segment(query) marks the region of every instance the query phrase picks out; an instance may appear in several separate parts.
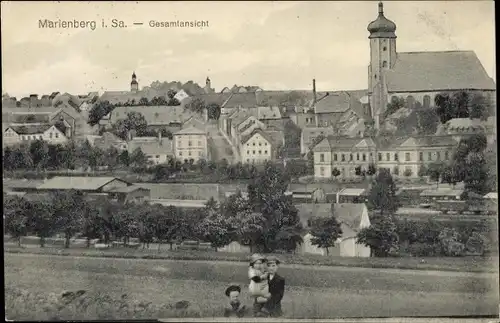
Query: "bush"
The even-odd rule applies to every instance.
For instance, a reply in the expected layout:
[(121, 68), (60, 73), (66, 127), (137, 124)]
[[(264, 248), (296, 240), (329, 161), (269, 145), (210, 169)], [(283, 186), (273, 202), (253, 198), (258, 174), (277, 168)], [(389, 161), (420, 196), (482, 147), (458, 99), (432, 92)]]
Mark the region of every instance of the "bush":
[(411, 256), (416, 257), (431, 257), (440, 256), (441, 254), (441, 248), (440, 246), (435, 244), (421, 243), (413, 243), (415, 244), (410, 244), (407, 250), (407, 251)]
[(465, 245), (466, 251), (470, 253), (481, 255), (485, 253), (487, 241), (486, 236), (485, 238), (482, 234), (475, 232), (473, 232), (471, 236), (468, 239)]

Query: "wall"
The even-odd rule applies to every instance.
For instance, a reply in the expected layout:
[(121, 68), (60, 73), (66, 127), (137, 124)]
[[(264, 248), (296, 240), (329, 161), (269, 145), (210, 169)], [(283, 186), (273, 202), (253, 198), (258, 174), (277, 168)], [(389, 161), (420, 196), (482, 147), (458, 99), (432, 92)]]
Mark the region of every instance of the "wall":
[(250, 253), (250, 249), (249, 246), (244, 246), (235, 241), (234, 241), (229, 244), (223, 247), (218, 249), (218, 251), (223, 252), (243, 253)]
[(260, 134), (256, 133), (244, 144), (240, 147), (240, 153), (243, 163), (262, 163), (268, 161), (272, 159), (272, 144)]

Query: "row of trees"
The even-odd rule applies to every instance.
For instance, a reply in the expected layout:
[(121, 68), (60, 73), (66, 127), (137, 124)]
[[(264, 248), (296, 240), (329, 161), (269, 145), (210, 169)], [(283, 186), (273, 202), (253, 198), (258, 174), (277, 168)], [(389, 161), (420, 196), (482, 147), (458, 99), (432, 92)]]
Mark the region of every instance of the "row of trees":
[(243, 198), (241, 193), (232, 196), (221, 205), (211, 199), (203, 210), (184, 210), (173, 207), (164, 207), (160, 205), (138, 204), (121, 205), (104, 198), (90, 201), (78, 191), (60, 192), (52, 193), (46, 201), (28, 201), (18, 197), (8, 198), (4, 196), (6, 203), (4, 209), (6, 231), (20, 242), (20, 237), (30, 233), (41, 238), (40, 242), (43, 247), (45, 239), (59, 233), (64, 234), (66, 247), (70, 246), (71, 238), (79, 233), (88, 239), (101, 239), (106, 243), (114, 239), (126, 243), (132, 238), (139, 238), (142, 243), (149, 243), (154, 241), (172, 243), (187, 240), (197, 240), (210, 242), (214, 248), (222, 247), (233, 241), (238, 241), (254, 250), (269, 252), (279, 250), (293, 251), (302, 241), (303, 229), (296, 210), (289, 198), (284, 195), (287, 186), (286, 175), (279, 169), (270, 164), (248, 185), (249, 199)]

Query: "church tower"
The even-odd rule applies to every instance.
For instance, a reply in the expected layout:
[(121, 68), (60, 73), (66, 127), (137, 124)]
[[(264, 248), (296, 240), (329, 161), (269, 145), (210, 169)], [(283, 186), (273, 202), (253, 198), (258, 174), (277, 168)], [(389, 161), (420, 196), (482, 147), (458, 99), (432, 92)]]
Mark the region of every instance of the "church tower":
[(206, 84), (204, 89), (205, 93), (213, 93), (211, 86), (211, 81), (209, 77), (207, 77), (206, 80)]
[(132, 75), (131, 88), (131, 92), (137, 92), (138, 90), (138, 83), (137, 81), (135, 72), (134, 71)]
[(368, 88), (370, 100), (371, 112), (375, 122), (375, 127), (378, 131), (380, 124), (380, 117), (386, 109), (387, 101), (386, 83), (384, 77), (386, 70), (393, 68), (397, 58), (396, 45), (396, 34), (395, 36), (396, 27), (395, 23), (384, 17), (383, 4), (381, 1), (378, 5), (378, 17), (368, 25), (367, 29), (370, 34), (369, 38), (370, 44), (370, 63), (368, 71)]

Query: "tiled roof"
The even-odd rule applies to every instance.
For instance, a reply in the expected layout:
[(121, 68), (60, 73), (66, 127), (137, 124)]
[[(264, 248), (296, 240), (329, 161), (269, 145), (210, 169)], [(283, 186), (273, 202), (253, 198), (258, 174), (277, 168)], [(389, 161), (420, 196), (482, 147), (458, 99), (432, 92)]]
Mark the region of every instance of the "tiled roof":
[(150, 189), (151, 195), (151, 199), (169, 199), (202, 200), (207, 200), (212, 197), (216, 200), (220, 200), (220, 188), (218, 184), (202, 184), (180, 183), (165, 183), (158, 184), (154, 183), (135, 183), (134, 185)]
[(247, 109), (243, 110), (236, 111), (229, 117), (232, 121), (231, 120), (232, 125), (237, 127), (251, 116), (255, 116), (255, 115), (251, 113), (255, 111), (256, 110)]
[(352, 148), (362, 140), (364, 139), (360, 138), (351, 138), (339, 136), (328, 136), (327, 138), (331, 147), (335, 149), (339, 148), (342, 149), (350, 149)]
[(483, 128), (486, 126), (495, 126), (496, 118), (497, 117), (490, 117), (485, 121), (478, 119), (462, 118), (458, 118), (450, 119), (447, 123), (446, 121), (445, 127), (448, 129), (457, 129), (461, 128), (478, 127)]
[(4, 190), (5, 188), (18, 189), (26, 189), (35, 188), (39, 186), (44, 183), (44, 180), (37, 180), (17, 179), (10, 179), (8, 180), (4, 179), (3, 182)]
[(57, 102), (61, 102), (72, 108), (76, 110), (82, 104), (82, 100), (80, 100), (77, 96), (69, 94), (70, 93), (63, 93), (65, 94), (60, 94), (55, 97), (52, 101), (52, 105), (55, 107), (58, 107)]
[[(361, 203), (339, 203), (341, 204), (333, 203), (333, 213), (338, 221), (343, 224), (356, 233), (360, 228), (361, 216), (366, 206)], [(307, 226), (307, 221), (314, 217), (330, 217), (332, 214), (332, 204), (326, 203), (317, 203), (313, 204), (300, 204), (296, 205), (300, 219), (304, 226)], [(344, 233), (342, 237), (346, 238), (346, 233)]]
[(241, 142), (242, 146), (244, 144), (256, 134), (260, 134), (262, 136), (268, 141), (273, 144), (273, 140), (269, 134), (263, 130), (259, 128), (256, 128), (249, 134), (241, 138)]
[(201, 130), (193, 126), (189, 126), (189, 127), (182, 129), (174, 134), (174, 135), (187, 134), (201, 135), (206, 134), (206, 132), (205, 130)]
[(401, 137), (381, 136), (373, 139), (376, 144), (377, 148), (380, 150), (389, 150), (398, 147), (407, 140), (408, 140), (409, 137)]
[(462, 190), (443, 188), (445, 189), (432, 189), (423, 191), (420, 195), (421, 196), (461, 196), (464, 192), (464, 190)]
[(114, 180), (119, 180), (126, 183), (126, 182), (117, 178), (113, 177), (55, 177), (46, 181), (46, 182), (39, 186), (38, 189), (43, 190), (68, 190), (72, 189), (81, 190), (96, 190)]
[(440, 52), (416, 52), (398, 53), (396, 62), (393, 69), (387, 71), (386, 78), (388, 92), (436, 91), (471, 89), (482, 90), (495, 90), (496, 86), (493, 80), (489, 77), (481, 63), (476, 55), (474, 51), (444, 51)]
[(274, 147), (285, 144), (284, 143), (284, 133), (281, 131), (275, 131), (265, 130), (266, 134), (269, 136)]
[(209, 94), (202, 94), (196, 95), (190, 98), (185, 101), (186, 103), (191, 101), (196, 98), (203, 100), (206, 105), (213, 104), (217, 104), (222, 107), (226, 101), (230, 98), (231, 94), (229, 93), (211, 93)]
[(139, 91), (135, 92), (127, 91), (107, 91), (103, 93), (99, 99), (99, 101), (108, 101), (112, 104), (123, 104), (127, 102), (131, 102), (133, 99), (137, 103), (144, 97), (151, 101), (154, 97), (158, 97), (162, 96), (167, 97), (167, 93), (159, 92), (153, 89), (149, 89), (146, 91)]
[(45, 124), (43, 125), (31, 125), (13, 126), (9, 127), (12, 128), (17, 134), (24, 135), (39, 134), (43, 134), (44, 132), (52, 127), (53, 126), (49, 124)]
[(171, 123), (182, 123), (192, 117), (195, 113), (181, 106), (118, 106), (110, 114), (110, 122), (113, 123), (127, 118), (127, 114), (131, 112), (137, 112), (143, 115), (148, 125), (167, 125)]
[(334, 134), (334, 132), (333, 128), (329, 127), (310, 127), (312, 128), (307, 127), (302, 129), (302, 136), (304, 144), (304, 145), (308, 146), (312, 143), (315, 138), (321, 135), (323, 135), (326, 137)]
[(352, 93), (347, 91), (339, 91), (322, 93), (318, 92), (317, 95), (317, 101), (315, 105), (315, 113), (341, 113), (351, 109), (355, 112), (361, 117), (364, 114), (363, 107), (360, 101), (361, 98), (359, 96), (364, 93), (364, 90), (360, 90), (356, 91), (352, 91)]
[(225, 107), (232, 108), (239, 107), (243, 108), (247, 108), (256, 107), (257, 105), (257, 100), (255, 92), (248, 92), (244, 93), (233, 93), (230, 98), (229, 98), (225, 104)]
[(452, 136), (427, 136), (423, 137), (414, 137), (417, 144), (422, 147), (433, 147), (452, 146), (456, 146), (457, 142), (454, 140)]
[(275, 106), (261, 106), (257, 108), (258, 119), (260, 120), (265, 119), (281, 119), (281, 113), (279, 107)]
[(149, 140), (140, 140), (140, 137), (138, 137), (128, 142), (128, 150), (131, 154), (135, 149), (140, 148), (143, 153), (147, 155), (160, 155), (164, 154), (169, 155), (173, 155), (173, 141), (166, 138), (162, 138), (161, 142), (156, 138)]

